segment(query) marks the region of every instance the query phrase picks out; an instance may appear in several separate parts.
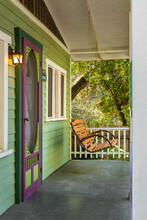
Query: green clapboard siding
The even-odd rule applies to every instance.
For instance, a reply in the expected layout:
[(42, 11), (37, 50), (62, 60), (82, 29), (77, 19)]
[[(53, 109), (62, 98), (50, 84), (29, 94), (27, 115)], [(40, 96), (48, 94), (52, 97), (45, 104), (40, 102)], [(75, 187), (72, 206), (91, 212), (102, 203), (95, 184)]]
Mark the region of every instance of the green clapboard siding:
[[(46, 65), (45, 60), (46, 58), (50, 59), (58, 65), (65, 69), (67, 72), (67, 102), (66, 106), (67, 110), (67, 120), (63, 121), (47, 122), (45, 121), (46, 107), (46, 82), (42, 82), (42, 107), (43, 105), (42, 114), (42, 176), (43, 180), (47, 177), (53, 172), (68, 161), (70, 157), (69, 153), (70, 139), (69, 121), (70, 113), (70, 59), (69, 54), (60, 47), (51, 37), (32, 21), (9, 0), (0, 0), (0, 30), (11, 36), (12, 40), (12, 47), (15, 48), (15, 39), (14, 28), (19, 27), (28, 34), (43, 45), (43, 53), (42, 68), (46, 70)], [(14, 152), (13, 154), (0, 159), (0, 215), (4, 212), (11, 206), (15, 203), (15, 160), (16, 126), (15, 124), (16, 120), (16, 81), (15, 66), (8, 65), (8, 70), (8, 109), (9, 107), (8, 116), (8, 149), (14, 148)], [(37, 173), (36, 176), (37, 179)]]
[(0, 159), (0, 215), (4, 212), (11, 206), (15, 203), (15, 96), (16, 98), (15, 89), (15, 70), (13, 66), (8, 66), (8, 77), (9, 75), (8, 82), (8, 148), (14, 150), (13, 154)]

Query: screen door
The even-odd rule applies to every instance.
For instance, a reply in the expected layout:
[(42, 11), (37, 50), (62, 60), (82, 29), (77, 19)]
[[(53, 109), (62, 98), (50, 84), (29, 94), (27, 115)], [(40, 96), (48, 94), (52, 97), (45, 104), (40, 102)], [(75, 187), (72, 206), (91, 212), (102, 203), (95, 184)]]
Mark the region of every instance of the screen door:
[(23, 180), (22, 189), (22, 196), (24, 201), (39, 187), (40, 183), (40, 164), (41, 154), (40, 156), (41, 130), (41, 101), (40, 99), (41, 95), (41, 53), (40, 49), (30, 42), (25, 38), (23, 38), (23, 55), (22, 78), (22, 121), (23, 119), (22, 126), (22, 148), (23, 146), (22, 155), (22, 182)]

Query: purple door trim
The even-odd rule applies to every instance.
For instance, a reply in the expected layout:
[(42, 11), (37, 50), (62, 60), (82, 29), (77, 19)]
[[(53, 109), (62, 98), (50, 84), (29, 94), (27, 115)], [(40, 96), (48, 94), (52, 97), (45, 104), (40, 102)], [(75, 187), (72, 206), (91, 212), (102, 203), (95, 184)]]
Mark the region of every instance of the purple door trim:
[[(41, 143), (41, 64), (41, 51), (40, 49), (25, 38), (23, 38), (22, 41), (23, 56), (22, 75), (22, 198), (24, 202), (32, 193), (36, 191), (36, 190), (40, 185), (40, 180), (41, 176), (40, 172), (41, 156), (41, 147), (40, 149)], [(39, 151), (32, 154), (26, 157), (25, 156), (25, 120), (24, 122), (25, 114), (25, 80), (26, 62), (26, 46), (27, 46), (38, 53), (39, 55), (39, 79), (37, 92), (38, 102), (38, 114), (37, 119), (39, 123)], [(26, 190), (25, 187), (25, 172), (30, 168), (32, 173), (31, 178), (32, 183)], [(37, 155), (38, 153), (38, 161), (33, 164), (34, 165), (29, 166), (29, 168), (25, 168), (25, 163), (26, 159), (30, 158), (35, 155)], [(33, 180), (33, 167), (38, 164), (39, 166), (39, 177), (34, 183)]]

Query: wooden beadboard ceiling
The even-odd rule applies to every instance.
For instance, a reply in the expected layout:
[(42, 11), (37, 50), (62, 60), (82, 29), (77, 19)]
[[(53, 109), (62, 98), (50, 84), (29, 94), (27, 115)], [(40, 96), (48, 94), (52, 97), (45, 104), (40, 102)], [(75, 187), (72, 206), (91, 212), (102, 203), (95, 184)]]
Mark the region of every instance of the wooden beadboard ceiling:
[(129, 58), (129, 0), (53, 0), (44, 0), (51, 14), (55, 21), (58, 28), (61, 33), (66, 44), (70, 50), (74, 61), (79, 60), (89, 60), (101, 59), (105, 60), (110, 59)]

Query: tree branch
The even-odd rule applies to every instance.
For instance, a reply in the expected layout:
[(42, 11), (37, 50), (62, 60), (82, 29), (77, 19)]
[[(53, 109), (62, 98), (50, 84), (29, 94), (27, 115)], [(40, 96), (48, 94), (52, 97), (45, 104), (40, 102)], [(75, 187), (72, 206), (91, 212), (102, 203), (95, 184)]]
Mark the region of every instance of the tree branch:
[(83, 77), (81, 78), (80, 79), (72, 88), (72, 101), (80, 91), (86, 87), (88, 83), (86, 79)]

